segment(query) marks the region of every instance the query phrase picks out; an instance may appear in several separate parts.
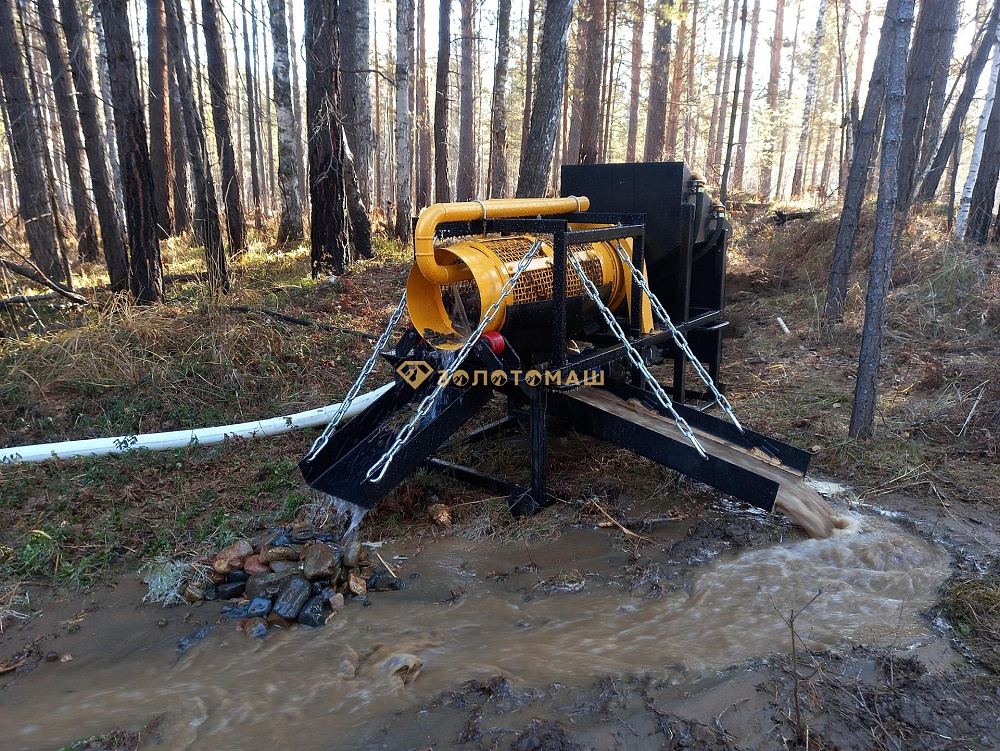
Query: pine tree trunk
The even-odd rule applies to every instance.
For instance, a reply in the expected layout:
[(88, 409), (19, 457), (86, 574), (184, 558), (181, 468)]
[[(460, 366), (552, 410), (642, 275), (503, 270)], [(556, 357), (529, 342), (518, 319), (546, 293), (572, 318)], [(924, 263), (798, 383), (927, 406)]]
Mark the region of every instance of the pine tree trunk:
[(671, 78), (670, 97), (667, 119), (667, 127), (664, 147), (665, 155), (669, 158), (674, 159), (678, 158), (677, 150), (678, 138), (680, 130), (680, 104), (683, 98), (685, 56), (684, 52), (687, 48), (687, 35), (688, 1), (684, 0), (681, 7), (681, 19), (675, 53), (673, 61), (673, 70)]
[(725, 91), (723, 87), (723, 81), (727, 59), (727, 52), (731, 45), (728, 38), (730, 12), (733, 5), (732, 13), (735, 14), (735, 0), (724, 0), (721, 24), (722, 35), (716, 67), (716, 77), (712, 102), (712, 112), (708, 137), (706, 155), (706, 161), (709, 167), (717, 170), (717, 161), (712, 161), (715, 153), (715, 145), (721, 125), (724, 109)]
[(543, 196), (547, 189), (566, 78), (567, 40), (572, 15), (574, 0), (547, 0), (539, 55), (538, 78), (533, 97), (530, 127), (518, 181), (516, 196), (520, 198)]
[(370, 0), (340, 0), (340, 35), (339, 40), (342, 65), (342, 102), (344, 123), (351, 152), (353, 153), (361, 194), (366, 205), (371, 204), (374, 145), (374, 135), (372, 127), (372, 104), (369, 86), (370, 50)]
[(735, 42), (736, 26), (738, 18), (737, 9), (738, 0), (732, 0), (730, 16), (730, 24), (728, 32), (728, 44), (725, 55), (724, 74), (720, 97), (717, 127), (710, 157), (710, 163), (718, 175), (720, 171), (718, 166), (722, 160), (725, 142), (726, 124), (728, 105), (731, 100), (730, 89), (731, 78), (735, 53)]
[(182, 104), (177, 86), (176, 75), (171, 64), (168, 69), (170, 92), (170, 109), (171, 152), (170, 156), (173, 179), (172, 191), (174, 232), (179, 234), (189, 229), (191, 225), (189, 198), (188, 163), (188, 149), (182, 114)]
[[(913, 36), (913, 48), (906, 77), (902, 140), (899, 158), (898, 189), (898, 199), (902, 204), (909, 201), (915, 175), (933, 81), (939, 75), (938, 70), (942, 65), (947, 69), (951, 61), (951, 44), (945, 38), (948, 17), (952, 14), (949, 5), (953, 6), (957, 14), (957, 0), (922, 0), (918, 19)], [(944, 61), (940, 57), (947, 52), (948, 56)]]
[(217, 0), (202, 0), (203, 29), (206, 46), (206, 59), (216, 145), (220, 159), (222, 178), (221, 188), (223, 201), (226, 207), (226, 223), (230, 241), (230, 253), (237, 254), (246, 251), (246, 227), (242, 200), (241, 180), (238, 172), (232, 137), (232, 129), (227, 98), (229, 89), (225, 50), (220, 32), (221, 18)]
[(583, 71), (583, 88), (579, 102), (580, 106), (580, 140), (577, 163), (583, 164), (596, 162), (598, 157), (601, 109), (601, 96), (604, 62), (605, 14), (605, 0), (582, 0), (579, 7), (583, 46), (581, 53), (582, 57), (578, 63)]
[(489, 181), (489, 198), (506, 198), (508, 193), (507, 146), (507, 115), (506, 92), (510, 51), (510, 32), (511, 0), (499, 0), (499, 11), (497, 23), (497, 59), (493, 87), (493, 104), (491, 116), (491, 135)]
[(439, 28), (435, 92), (434, 121), (435, 198), (436, 202), (447, 202), (451, 200), (452, 193), (449, 174), (448, 144), (447, 146), (449, 113), (449, 82), (451, 37), (450, 28), (451, 0), (440, 0), (439, 11)]
[(223, 242), (221, 222), (215, 185), (211, 175), (209, 151), (201, 109), (196, 102), (190, 56), (188, 50), (186, 28), (181, 0), (166, 0), (168, 47), (180, 98), (190, 165), (195, 208), (193, 234), (204, 243), (208, 283), (213, 293), (228, 292), (230, 288), (226, 254)]
[(696, 135), (695, 122), (699, 112), (695, 91), (695, 80), (698, 22), (699, 0), (692, 0), (692, 8), (690, 38), (688, 57), (687, 93), (685, 107), (685, 118), (683, 154), (686, 161), (693, 162), (696, 145)]
[(846, 123), (845, 121), (846, 141), (845, 157), (841, 163), (841, 169), (839, 179), (839, 187), (846, 185), (855, 151), (855, 144), (859, 122), (859, 106), (858, 99), (863, 70), (866, 46), (869, 29), (871, 13), (871, 0), (866, 0), (866, 4), (859, 35), (858, 54), (853, 85), (849, 99)]
[(524, 155), (526, 150), (528, 134), (529, 133), (535, 66), (534, 58), (535, 52), (535, 38), (536, 0), (528, 0), (528, 12), (526, 50), (524, 105), (522, 116), (522, 130), (520, 142), (520, 166), (523, 166)]
[(428, 107), (426, 38), (426, 0), (417, 0), (417, 52), (415, 106), (416, 130), (415, 210), (418, 211), (432, 202), (432, 163), (430, 121)]
[(651, 77), (648, 98), (645, 140), (643, 154), (643, 162), (659, 162), (663, 157), (665, 134), (669, 76), (665, 73), (669, 71), (672, 28), (671, 16), (674, 0), (657, 0), (654, 12), (655, 16), (651, 68), (654, 73)]
[(50, 187), (46, 180), (41, 132), (28, 90), (28, 76), (15, 24), (14, 0), (0, 0), (0, 79), (3, 89), (3, 99), (9, 130), (7, 134), (17, 183), (20, 217), (23, 222), (32, 260), (46, 276), (56, 281), (67, 281), (59, 251), (56, 226), (50, 202)]
[(889, 0), (886, 9), (878, 47), (857, 140), (849, 178), (845, 188), (844, 203), (832, 257), (825, 308), (826, 319), (830, 322), (836, 322), (842, 319), (856, 238), (881, 116), (884, 102), (895, 31), (895, 19), (899, 10), (899, 0)]
[(410, 59), (413, 46), (414, 23), (413, 0), (396, 0), (396, 64), (395, 69), (396, 103), (395, 137), (396, 151), (396, 204), (395, 235), (403, 245), (410, 243), (412, 208), (411, 172), (412, 168), (412, 137), (410, 107)]
[(76, 104), (83, 134), (102, 244), (112, 290), (121, 292), (129, 288), (128, 260), (123, 226), (115, 197), (108, 157), (105, 134), (100, 121), (89, 47), (78, 0), (60, 0), (60, 13), (69, 52), (69, 59), (76, 95)]
[(289, 45), (285, 14), (285, 0), (269, 0), (272, 40), (274, 50), (273, 65), (274, 92), (277, 118), (278, 162), (277, 178), (280, 195), (280, 212), (277, 239), (278, 244), (294, 243), (302, 240), (304, 236), (300, 198), (300, 183), (301, 177), (297, 146), (299, 138), (294, 112), (289, 72)]
[(921, 176), (925, 174), (941, 139), (943, 120), (946, 104), (950, 66), (954, 52), (954, 45), (958, 31), (959, 0), (947, 0), (946, 15), (942, 21), (940, 44), (932, 78), (927, 111), (922, 137), (922, 144), (916, 172)]
[(895, 251), (895, 237), (898, 159), (902, 133), (906, 63), (914, 15), (914, 0), (900, 0), (895, 20), (887, 13), (886, 20), (895, 21), (891, 57), (887, 79), (885, 129), (883, 138), (873, 251), (866, 301), (865, 316), (854, 401), (848, 435), (854, 438), (871, 436), (878, 395), (878, 376), (886, 319), (887, 299)]
[(804, 181), (805, 155), (811, 129), (813, 111), (815, 107), (816, 98), (819, 59), (825, 27), (825, 19), (827, 4), (827, 0), (820, 0), (816, 30), (814, 36), (812, 56), (808, 75), (803, 118), (792, 181), (791, 195), (794, 200), (803, 196)]
[(720, 182), (720, 191), (719, 200), (724, 206), (728, 200), (728, 184), (733, 154), (735, 130), (738, 108), (743, 62), (743, 51), (747, 22), (747, 0), (742, 0), (742, 5), (740, 13), (740, 33), (735, 74), (733, 84), (732, 102), (731, 106), (723, 170)]
[[(979, 197), (974, 194), (980, 184), (979, 177), (987, 142), (995, 113), (1000, 114), (1000, 107), (995, 106), (997, 88), (1000, 77), (1000, 26), (998, 26), (994, 37), (994, 51), (990, 78), (971, 156), (968, 176), (959, 203), (954, 232), (957, 238), (962, 239), (967, 236), (970, 225), (970, 214), (977, 198), (982, 202), (983, 192), (981, 187)], [(986, 212), (992, 211), (992, 199)], [(981, 218), (977, 221), (980, 227), (984, 224)], [(970, 235), (970, 239), (977, 240), (975, 236)], [(985, 222), (987, 228), (989, 222), (988, 217)]]
[(55, 98), (65, 151), (65, 156), (76, 230), (77, 246), (80, 257), (92, 261), (98, 258), (97, 218), (90, 203), (85, 180), (85, 150), (70, 77), (67, 51), (59, 33), (53, 0), (38, 0), (38, 11), (41, 30), (45, 40), (45, 47), (52, 79), (52, 90)]
[(460, 0), (461, 20), (460, 88), (459, 105), (459, 142), (456, 179), (456, 200), (461, 201), (471, 200), (476, 197), (476, 157), (474, 137), (474, 104), (473, 51), (474, 39), (473, 24), (474, 0)]
[(148, 99), (149, 115), (150, 159), (157, 167), (153, 174), (154, 198), (157, 209), (159, 238), (163, 239), (172, 235), (175, 231), (174, 224), (172, 196), (173, 188), (173, 175), (171, 153), (169, 86), (164, 0), (147, 0), (147, 22), (149, 86)]
[(344, 168), (346, 195), (350, 230), (351, 244), (356, 254), (366, 259), (373, 258), (371, 222), (361, 192), (359, 178), (345, 128), (341, 124), (341, 143), (342, 149), (341, 162)]
[(127, 10), (127, 0), (96, 0), (108, 49), (109, 74), (113, 99), (118, 151), (122, 172), (127, 234), (130, 260), (131, 290), (137, 300), (148, 303), (159, 302), (163, 296), (162, 266), (157, 233), (157, 218), (153, 189), (152, 166), (147, 144), (147, 133)]
[(930, 162), (930, 166), (918, 192), (918, 200), (929, 201), (933, 199), (952, 153), (960, 142), (960, 131), (974, 97), (994, 43), (1000, 10), (1000, 3), (995, 3), (981, 31), (976, 47), (970, 54), (965, 67), (965, 78), (962, 89), (955, 103), (949, 122)]
[(741, 117), (739, 135), (736, 146), (736, 153), (733, 171), (733, 181), (739, 191), (744, 188), (744, 176), (747, 145), (751, 115), (751, 102), (753, 82), (753, 72), (754, 66), (761, 6), (761, 0), (756, 0), (750, 21), (751, 27), (751, 33), (747, 55), (741, 110)]
[[(258, 136), (258, 108), (256, 100), (257, 84), (251, 58), (250, 43), (251, 36), (248, 32), (246, 6), (245, 1), (241, 1), (241, 11), (243, 27), (243, 40), (244, 62), (247, 108), (248, 139), (250, 156), (251, 198), (256, 227), (259, 233), (263, 231), (262, 214), (261, 175), (261, 167), (260, 163), (261, 151)], [(242, 129), (238, 125), (237, 134)], [(241, 154), (243, 149), (237, 149)]]
[(636, 157), (636, 148), (638, 132), (638, 122), (641, 80), (642, 48), (645, 14), (645, 7), (644, 0), (635, 0), (635, 8), (632, 21), (632, 34), (630, 80), (629, 115), (627, 136), (626, 157), (626, 162), (634, 162)]
[(311, 232), (311, 263), (313, 277), (329, 269), (341, 275), (353, 259), (348, 239), (348, 232), (345, 181), (341, 161), (340, 129), (337, 125), (340, 91), (339, 65), (340, 61), (337, 40), (337, 0), (310, 0), (306, 4), (305, 27), (307, 118), (307, 131), (309, 135), (309, 176), (312, 211)]

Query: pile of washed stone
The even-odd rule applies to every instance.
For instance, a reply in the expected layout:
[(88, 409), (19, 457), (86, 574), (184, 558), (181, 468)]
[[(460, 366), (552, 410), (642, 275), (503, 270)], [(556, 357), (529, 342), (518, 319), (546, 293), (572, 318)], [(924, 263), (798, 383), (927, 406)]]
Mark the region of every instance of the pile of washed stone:
[(357, 540), (341, 546), (332, 535), (309, 530), (287, 531), (278, 530), (264, 536), (255, 545), (243, 539), (221, 550), (212, 560), (213, 582), (203, 587), (188, 585), (184, 592), (185, 600), (225, 600), (230, 602), (222, 611), (232, 618), (244, 619), (242, 629), (250, 635), (263, 636), (269, 626), (288, 627), (295, 623), (313, 627), (323, 626), (348, 601), (357, 601), (366, 606), (371, 604), (367, 596), (368, 592), (401, 590), (407, 585), (384, 566), (378, 566), (369, 559), (367, 549)]

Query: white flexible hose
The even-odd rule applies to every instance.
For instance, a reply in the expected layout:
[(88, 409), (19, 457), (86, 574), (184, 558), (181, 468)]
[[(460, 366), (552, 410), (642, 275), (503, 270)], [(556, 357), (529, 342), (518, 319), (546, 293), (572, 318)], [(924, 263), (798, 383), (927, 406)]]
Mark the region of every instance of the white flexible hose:
[[(228, 438), (255, 438), (276, 435), (300, 428), (315, 427), (327, 424), (339, 407), (339, 403), (325, 407), (280, 417), (225, 426), (173, 431), (168, 432), (60, 442), (0, 449), (0, 463), (27, 462), (38, 462), (54, 458), (69, 458), (107, 454), (135, 449), (162, 450), (187, 447), (192, 444), (205, 445), (218, 443)], [(349, 418), (358, 414), (394, 385), (390, 383), (359, 396), (352, 402), (344, 417)]]

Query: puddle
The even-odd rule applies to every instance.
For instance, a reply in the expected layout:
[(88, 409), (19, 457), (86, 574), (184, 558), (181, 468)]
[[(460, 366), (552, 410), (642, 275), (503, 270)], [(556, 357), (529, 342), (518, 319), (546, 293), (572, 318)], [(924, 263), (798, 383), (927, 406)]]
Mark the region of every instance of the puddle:
[[(554, 542), (505, 547), (445, 537), (419, 550), (415, 541), (381, 547), (382, 556), (402, 555), (400, 576), (419, 574), (405, 591), (372, 596), (372, 608), (347, 607), (324, 629), (275, 632), (263, 641), (240, 635), (227, 620), (179, 654), (176, 635), (154, 625), (164, 614), (178, 620), (186, 611), (134, 605), (142, 595), (131, 581), (115, 592), (124, 603), (106, 608), (82, 624), (73, 661), (57, 667), (44, 664), (0, 690), (0, 727), (11, 748), (48, 749), (119, 726), (133, 729), (162, 714), (161, 749), (265, 748), (292, 745), (301, 750), (371, 746), (376, 729), (392, 723), (392, 715), (472, 679), (487, 680), (500, 674), (523, 686), (587, 685), (603, 675), (644, 675), (685, 687), (732, 665), (789, 650), (790, 632), (782, 617), (813, 603), (796, 618), (796, 632), (811, 649), (845, 649), (854, 644), (910, 646), (932, 635), (921, 615), (936, 599), (936, 591), (949, 574), (949, 553), (883, 516), (848, 512), (832, 538), (790, 540), (737, 553), (724, 553), (704, 567), (672, 566), (650, 545), (647, 558), (632, 562), (605, 530), (572, 529)], [(645, 566), (646, 587), (627, 590), (637, 566)], [(191, 611), (195, 618), (216, 618), (217, 604)], [(182, 634), (198, 630), (199, 622), (193, 621)]]

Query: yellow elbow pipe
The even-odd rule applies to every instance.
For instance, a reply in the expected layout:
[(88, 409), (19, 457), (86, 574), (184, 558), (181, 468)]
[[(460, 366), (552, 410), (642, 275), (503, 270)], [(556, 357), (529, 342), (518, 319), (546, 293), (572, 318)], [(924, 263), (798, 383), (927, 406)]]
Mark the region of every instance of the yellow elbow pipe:
[(438, 224), (453, 221), (471, 221), (485, 219), (528, 217), (540, 215), (551, 215), (588, 210), (590, 203), (588, 197), (570, 197), (559, 198), (505, 199), (434, 204), (423, 209), (418, 218), (414, 233), (415, 258), (418, 268), (427, 281), (440, 286), (472, 278), (464, 264), (444, 265), (438, 262), (433, 241)]

